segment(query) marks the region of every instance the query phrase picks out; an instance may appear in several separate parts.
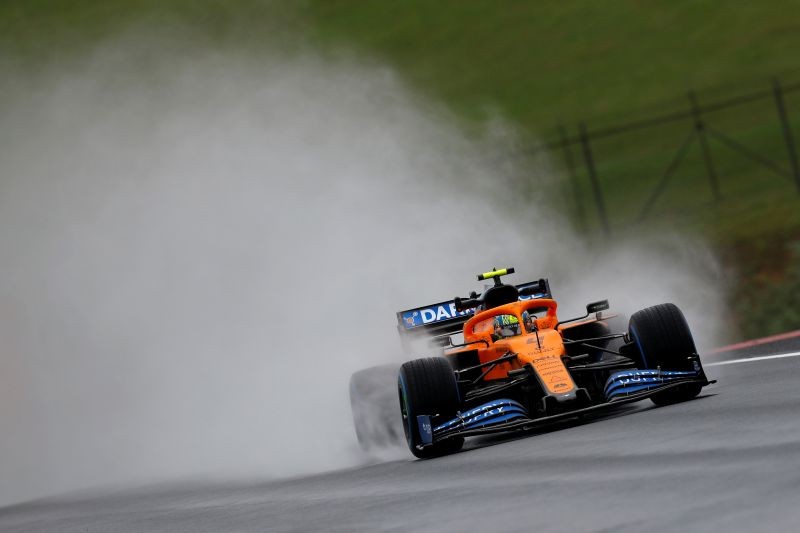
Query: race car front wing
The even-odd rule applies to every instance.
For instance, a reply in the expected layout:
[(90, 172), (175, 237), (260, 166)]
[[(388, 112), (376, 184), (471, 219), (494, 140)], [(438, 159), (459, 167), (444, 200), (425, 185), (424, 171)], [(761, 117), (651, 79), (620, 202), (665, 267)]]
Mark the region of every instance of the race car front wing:
[(614, 373), (608, 378), (605, 388), (606, 401), (597, 404), (548, 416), (532, 418), (523, 405), (512, 399), (496, 399), (464, 412), (458, 413), (456, 417), (434, 426), (433, 422), (437, 417), (429, 415), (417, 415), (417, 422), (421, 439), (421, 448), (452, 437), (464, 437), (505, 431), (530, 429), (568, 418), (597, 412), (624, 404), (642, 400), (662, 391), (689, 384), (695, 384), (703, 386), (716, 383), (707, 379), (701, 368), (694, 371), (631, 370)]

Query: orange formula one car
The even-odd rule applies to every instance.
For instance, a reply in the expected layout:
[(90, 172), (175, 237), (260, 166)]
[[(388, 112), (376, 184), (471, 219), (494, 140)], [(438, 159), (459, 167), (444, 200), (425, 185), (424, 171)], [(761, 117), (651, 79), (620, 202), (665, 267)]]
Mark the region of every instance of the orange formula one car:
[[(426, 337), (443, 352), (438, 356), (412, 360), (400, 366), (397, 389), (404, 436), (412, 453), (421, 459), (460, 450), (467, 436), (527, 428), (647, 398), (660, 405), (693, 399), (709, 382), (706, 378), (689, 328), (681, 311), (674, 304), (662, 304), (633, 313), (626, 333), (610, 332), (607, 300), (588, 304), (586, 316), (560, 321), (547, 279), (516, 285), (503, 284), (500, 277), (514, 272), (513, 267), (480, 274), (478, 280), (494, 280), (482, 294), (398, 312), (398, 329), (405, 346), (415, 338)], [(375, 434), (363, 417), (362, 374), (355, 374), (350, 384), (357, 435), (366, 448)], [(462, 342), (453, 343), (453, 335), (463, 334)], [(391, 433), (392, 423), (385, 425)], [(391, 416), (385, 411), (378, 416)]]

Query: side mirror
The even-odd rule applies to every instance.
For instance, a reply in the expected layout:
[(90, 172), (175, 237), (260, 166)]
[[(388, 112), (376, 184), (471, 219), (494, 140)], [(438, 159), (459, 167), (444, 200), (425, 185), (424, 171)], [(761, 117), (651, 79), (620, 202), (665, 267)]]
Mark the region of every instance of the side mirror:
[(454, 299), (454, 304), (456, 311), (460, 312), (468, 310), (476, 307), (480, 305), (480, 301), (474, 298), (464, 299), (457, 296)]
[(591, 303), (586, 306), (587, 314), (592, 314), (597, 313), (601, 311), (607, 310), (610, 308), (608, 300), (604, 300)]
[(610, 308), (608, 300), (604, 300), (600, 301), (591, 303), (586, 306), (587, 312), (585, 316), (573, 318), (568, 320), (559, 321), (555, 326), (556, 330), (562, 324), (575, 321), (580, 320), (586, 319), (589, 315), (600, 312), (606, 310)]

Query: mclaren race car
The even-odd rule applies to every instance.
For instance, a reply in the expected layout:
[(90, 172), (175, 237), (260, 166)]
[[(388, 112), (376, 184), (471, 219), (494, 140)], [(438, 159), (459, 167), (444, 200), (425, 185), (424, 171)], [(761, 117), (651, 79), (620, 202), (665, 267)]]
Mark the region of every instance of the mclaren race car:
[[(710, 382), (705, 375), (689, 327), (680, 309), (670, 302), (641, 310), (631, 315), (626, 333), (610, 331), (607, 300), (587, 304), (585, 316), (561, 320), (547, 279), (516, 285), (502, 283), (502, 276), (514, 273), (513, 267), (477, 275), (479, 281), (492, 280), (482, 293), (398, 312), (398, 328), (403, 344), (409, 347), (414, 339), (426, 338), (442, 352), (437, 356), (406, 361), (399, 369), (385, 367), (354, 374), (350, 388), (356, 432), (363, 447), (382, 445), (403, 434), (410, 450), (416, 457), (427, 458), (461, 450), (467, 436), (514, 430), (524, 430), (565, 418), (574, 417), (648, 398), (659, 406), (692, 399)], [(379, 397), (388, 393), (385, 384), (377, 393), (374, 385), (376, 372), (394, 376), (400, 413), (393, 413)]]

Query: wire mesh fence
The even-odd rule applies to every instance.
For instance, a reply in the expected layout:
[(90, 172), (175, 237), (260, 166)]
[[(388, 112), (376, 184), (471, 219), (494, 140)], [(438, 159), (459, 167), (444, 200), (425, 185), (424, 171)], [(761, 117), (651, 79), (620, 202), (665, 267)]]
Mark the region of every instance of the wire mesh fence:
[(620, 227), (640, 224), (660, 215), (677, 215), (711, 207), (733, 199), (750, 199), (762, 194), (784, 197), (789, 193), (800, 200), (800, 168), (796, 144), (797, 129), (800, 124), (800, 83), (783, 84), (776, 78), (762, 89), (725, 98), (703, 99), (701, 94), (691, 91), (687, 92), (685, 108), (597, 128), (584, 121), (571, 128), (558, 126), (553, 140), (535, 147), (527, 153), (547, 152), (561, 159), (570, 179), (571, 196), (578, 224), (587, 227), (595, 223), (607, 237)]

